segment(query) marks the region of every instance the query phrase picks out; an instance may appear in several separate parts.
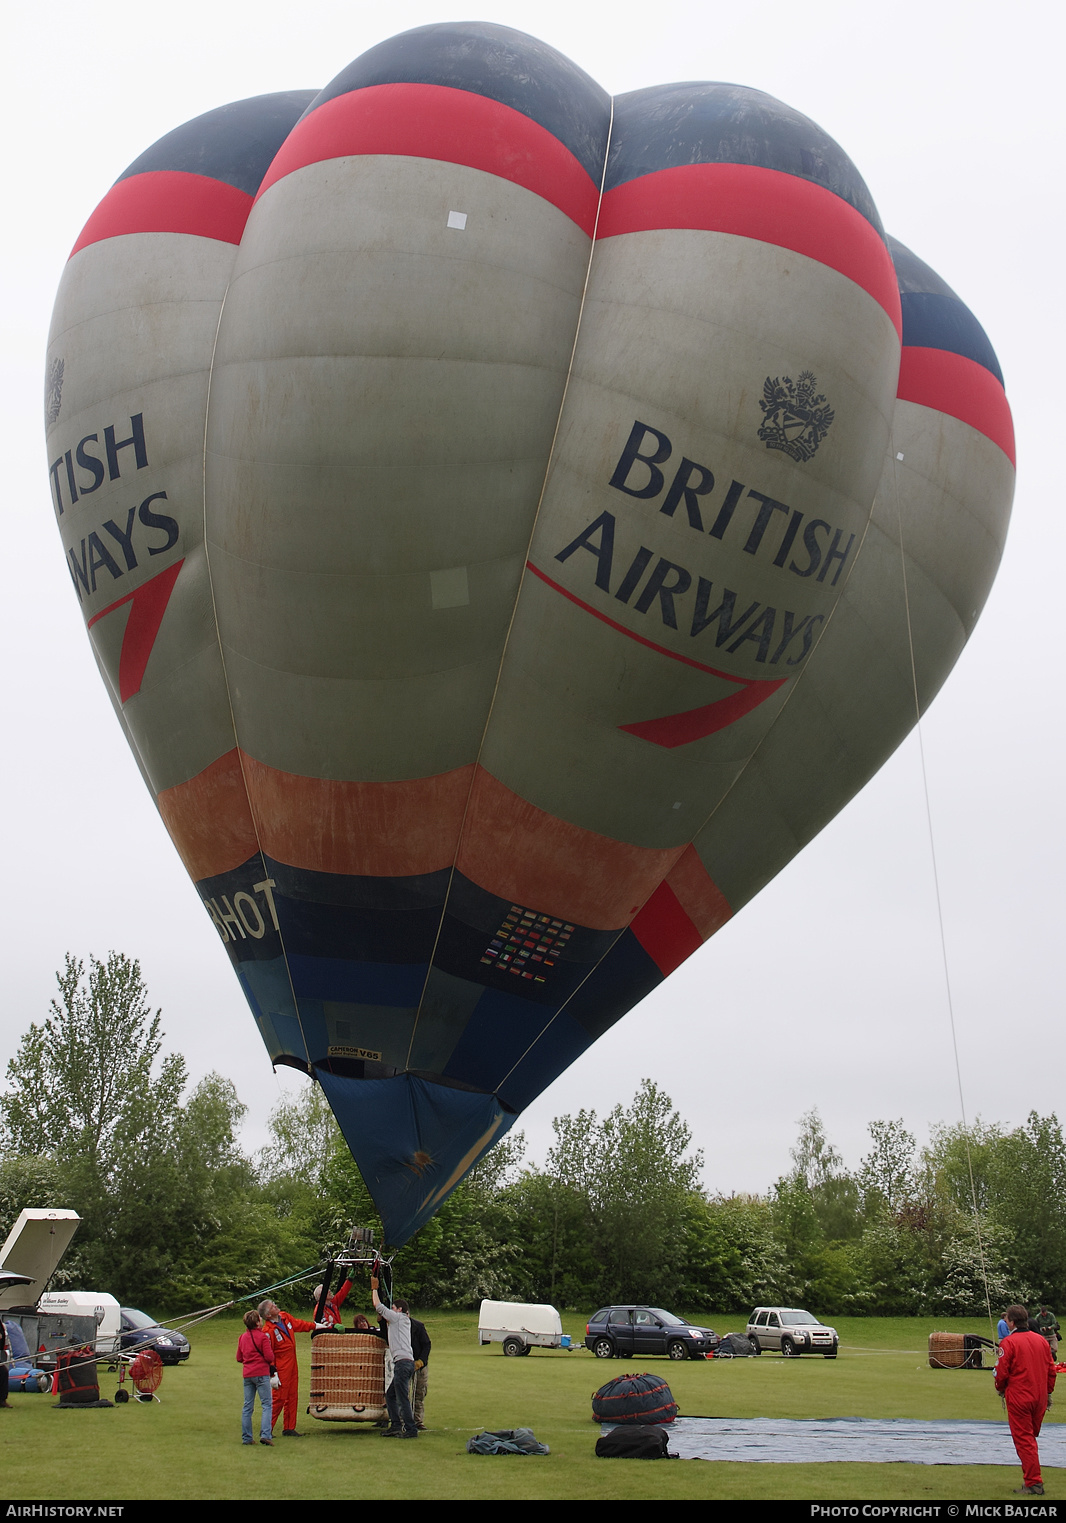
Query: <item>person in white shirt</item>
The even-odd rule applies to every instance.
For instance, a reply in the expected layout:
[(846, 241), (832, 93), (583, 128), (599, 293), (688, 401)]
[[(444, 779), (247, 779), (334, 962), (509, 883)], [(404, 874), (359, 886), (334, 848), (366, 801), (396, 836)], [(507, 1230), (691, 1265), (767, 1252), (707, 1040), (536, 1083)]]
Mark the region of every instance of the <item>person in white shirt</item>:
[(410, 1390), (415, 1368), (411, 1338), (411, 1327), (407, 1302), (395, 1298), (390, 1311), (382, 1304), (378, 1296), (379, 1280), (372, 1276), (371, 1285), (374, 1308), (387, 1325), (390, 1351), (393, 1360), (394, 1374), (393, 1382), (385, 1394), (390, 1423), (383, 1435), (417, 1439), (418, 1431), (411, 1403)]

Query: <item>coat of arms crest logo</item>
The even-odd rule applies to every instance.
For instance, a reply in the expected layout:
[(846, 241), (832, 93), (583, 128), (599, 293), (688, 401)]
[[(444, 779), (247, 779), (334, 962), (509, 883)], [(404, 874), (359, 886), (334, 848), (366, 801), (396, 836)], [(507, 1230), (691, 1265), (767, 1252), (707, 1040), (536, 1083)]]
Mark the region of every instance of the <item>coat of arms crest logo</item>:
[(824, 394), (817, 393), (817, 379), (811, 371), (802, 371), (795, 383), (789, 376), (765, 379), (763, 396), (759, 404), (765, 417), (757, 433), (768, 449), (780, 449), (798, 462), (806, 462), (813, 457), (833, 422), (835, 415)]

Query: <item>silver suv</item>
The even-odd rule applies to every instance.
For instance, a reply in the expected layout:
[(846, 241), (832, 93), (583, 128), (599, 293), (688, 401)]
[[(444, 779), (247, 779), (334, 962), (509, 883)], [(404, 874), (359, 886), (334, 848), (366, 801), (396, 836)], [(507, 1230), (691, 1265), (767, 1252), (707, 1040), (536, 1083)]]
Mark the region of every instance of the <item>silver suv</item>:
[(745, 1328), (754, 1354), (760, 1354), (766, 1349), (779, 1351), (784, 1357), (792, 1357), (807, 1353), (820, 1353), (827, 1358), (837, 1358), (839, 1339), (835, 1329), (825, 1325), (805, 1310), (780, 1307), (756, 1307)]

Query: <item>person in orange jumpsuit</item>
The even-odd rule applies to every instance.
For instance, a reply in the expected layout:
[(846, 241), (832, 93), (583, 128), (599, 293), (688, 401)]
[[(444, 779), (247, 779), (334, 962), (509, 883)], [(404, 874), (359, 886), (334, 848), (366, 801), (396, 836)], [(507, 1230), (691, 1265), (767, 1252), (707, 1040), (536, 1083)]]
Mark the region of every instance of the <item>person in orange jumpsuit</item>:
[(1044, 1495), (1037, 1442), (1045, 1412), (1050, 1404), (1056, 1378), (1054, 1363), (1046, 1339), (1028, 1329), (1028, 1314), (1025, 1307), (1014, 1305), (1007, 1309), (1005, 1316), (1010, 1332), (1000, 1345), (1000, 1354), (995, 1369), (995, 1387), (1005, 1399), (1011, 1435), (1022, 1466), (1023, 1486), (1017, 1489), (1020, 1494)]
[(299, 1397), (299, 1376), (295, 1338), (295, 1333), (299, 1331), (314, 1332), (315, 1322), (295, 1318), (283, 1312), (274, 1301), (266, 1300), (258, 1306), (264, 1329), (269, 1334), (275, 1357), (274, 1361), (281, 1384), (273, 1393), (271, 1425), (272, 1429), (284, 1411), (282, 1436), (302, 1436), (296, 1431)]

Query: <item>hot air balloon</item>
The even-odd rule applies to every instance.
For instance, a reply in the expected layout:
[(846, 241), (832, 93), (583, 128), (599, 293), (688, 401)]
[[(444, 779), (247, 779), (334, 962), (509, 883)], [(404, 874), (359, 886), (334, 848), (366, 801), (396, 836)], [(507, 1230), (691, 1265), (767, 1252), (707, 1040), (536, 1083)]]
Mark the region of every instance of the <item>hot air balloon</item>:
[(320, 1082), (396, 1245), (405, 1242), (538, 1093), (757, 893), (878, 769), (943, 683), (981, 611), (1001, 554), (1014, 482), (1010, 416), (995, 355), (977, 322), (940, 277), (885, 235), (866, 185), (841, 149), (816, 124), (758, 90), (712, 82), (658, 86), (613, 99), (553, 48), (497, 25), (424, 26), (368, 50), (323, 89), (242, 100), (192, 120), (141, 154), (102, 200), (74, 247), (58, 293), (46, 372), (50, 487), (68, 565), (103, 679), (162, 819), (231, 958), (270, 1057)]

